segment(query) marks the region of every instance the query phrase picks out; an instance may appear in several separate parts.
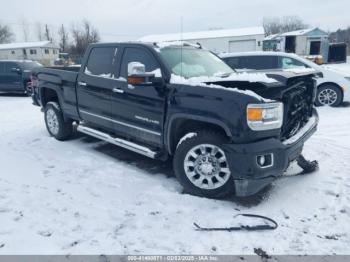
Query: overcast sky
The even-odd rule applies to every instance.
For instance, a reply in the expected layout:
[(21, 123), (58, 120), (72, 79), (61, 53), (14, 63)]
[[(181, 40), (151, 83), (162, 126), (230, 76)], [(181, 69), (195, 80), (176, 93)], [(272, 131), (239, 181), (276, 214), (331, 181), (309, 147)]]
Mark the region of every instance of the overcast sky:
[(181, 17), (183, 18), (183, 31), (198, 31), (213, 28), (235, 28), (255, 26), (261, 25), (263, 17), (294, 15), (300, 16), (304, 21), (312, 26), (318, 26), (325, 30), (333, 30), (350, 26), (350, 0), (238, 0), (113, 0), (32, 0), (28, 1), (18, 0), (0, 0), (0, 22), (11, 26), (16, 35), (16, 42), (23, 41), (22, 25), (23, 21), (30, 26), (31, 31), (30, 40), (36, 40), (35, 25), (38, 22), (49, 24), (52, 30), (56, 31), (61, 22), (70, 27), (72, 22), (88, 19), (99, 31), (103, 41), (124, 40), (133, 40), (148, 34), (161, 33), (175, 33), (180, 31)]

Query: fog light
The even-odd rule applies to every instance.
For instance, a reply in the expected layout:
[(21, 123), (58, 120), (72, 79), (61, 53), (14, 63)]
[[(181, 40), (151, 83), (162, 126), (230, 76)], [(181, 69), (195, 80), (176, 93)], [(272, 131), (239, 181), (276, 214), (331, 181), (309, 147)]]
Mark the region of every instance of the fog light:
[(257, 156), (257, 163), (260, 168), (265, 168), (273, 166), (273, 154), (271, 153), (269, 154), (261, 155)]

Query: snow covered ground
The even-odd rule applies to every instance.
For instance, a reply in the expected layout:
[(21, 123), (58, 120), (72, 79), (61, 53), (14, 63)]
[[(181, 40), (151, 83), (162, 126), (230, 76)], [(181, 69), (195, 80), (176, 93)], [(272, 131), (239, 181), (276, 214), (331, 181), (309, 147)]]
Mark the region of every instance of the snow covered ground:
[[(319, 131), (305, 145), (305, 156), (320, 161), (320, 172), (304, 176), (284, 178), (277, 181), (258, 199), (243, 202), (235, 198), (223, 200), (212, 200), (183, 194), (179, 184), (173, 176), (170, 164), (151, 160), (109, 144), (84, 136), (78, 136), (70, 141), (59, 142), (49, 136), (44, 125), (43, 116), (38, 107), (32, 106), (28, 97), (0, 96), (0, 254), (190, 254), (253, 254), (255, 248), (260, 248), (271, 254), (350, 254), (350, 107), (319, 109), (320, 119)], [(193, 222), (206, 226), (229, 226), (243, 220), (233, 216), (240, 213), (252, 213), (269, 216), (277, 221), (280, 226), (276, 231), (256, 232), (199, 232), (194, 230)], [(294, 166), (288, 173), (298, 172)]]

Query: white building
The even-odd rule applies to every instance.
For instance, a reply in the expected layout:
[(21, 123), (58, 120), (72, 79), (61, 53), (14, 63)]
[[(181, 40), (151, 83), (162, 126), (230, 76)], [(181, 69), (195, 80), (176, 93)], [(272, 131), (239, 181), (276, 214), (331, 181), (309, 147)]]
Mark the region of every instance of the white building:
[(139, 41), (146, 42), (162, 42), (185, 41), (193, 43), (197, 43), (201, 44), (204, 48), (208, 49), (216, 53), (231, 52), (261, 51), (265, 34), (263, 27), (251, 27), (247, 28), (233, 29), (213, 30), (194, 32), (189, 32), (173, 34), (169, 34), (153, 35), (145, 36), (139, 39)]
[(20, 43), (0, 44), (0, 59), (22, 60), (25, 59), (37, 61), (45, 65), (53, 65), (55, 59), (57, 59), (59, 55), (59, 47), (49, 41), (41, 41), (39, 42), (28, 42)]

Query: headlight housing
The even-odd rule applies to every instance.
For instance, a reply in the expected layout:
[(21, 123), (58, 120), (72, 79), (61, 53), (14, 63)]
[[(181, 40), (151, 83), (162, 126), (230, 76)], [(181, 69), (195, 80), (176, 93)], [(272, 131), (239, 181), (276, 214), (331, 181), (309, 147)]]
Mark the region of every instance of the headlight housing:
[(248, 104), (247, 109), (247, 123), (250, 128), (255, 131), (259, 131), (275, 129), (281, 128), (283, 121), (283, 103), (279, 102), (274, 103), (250, 104)]

